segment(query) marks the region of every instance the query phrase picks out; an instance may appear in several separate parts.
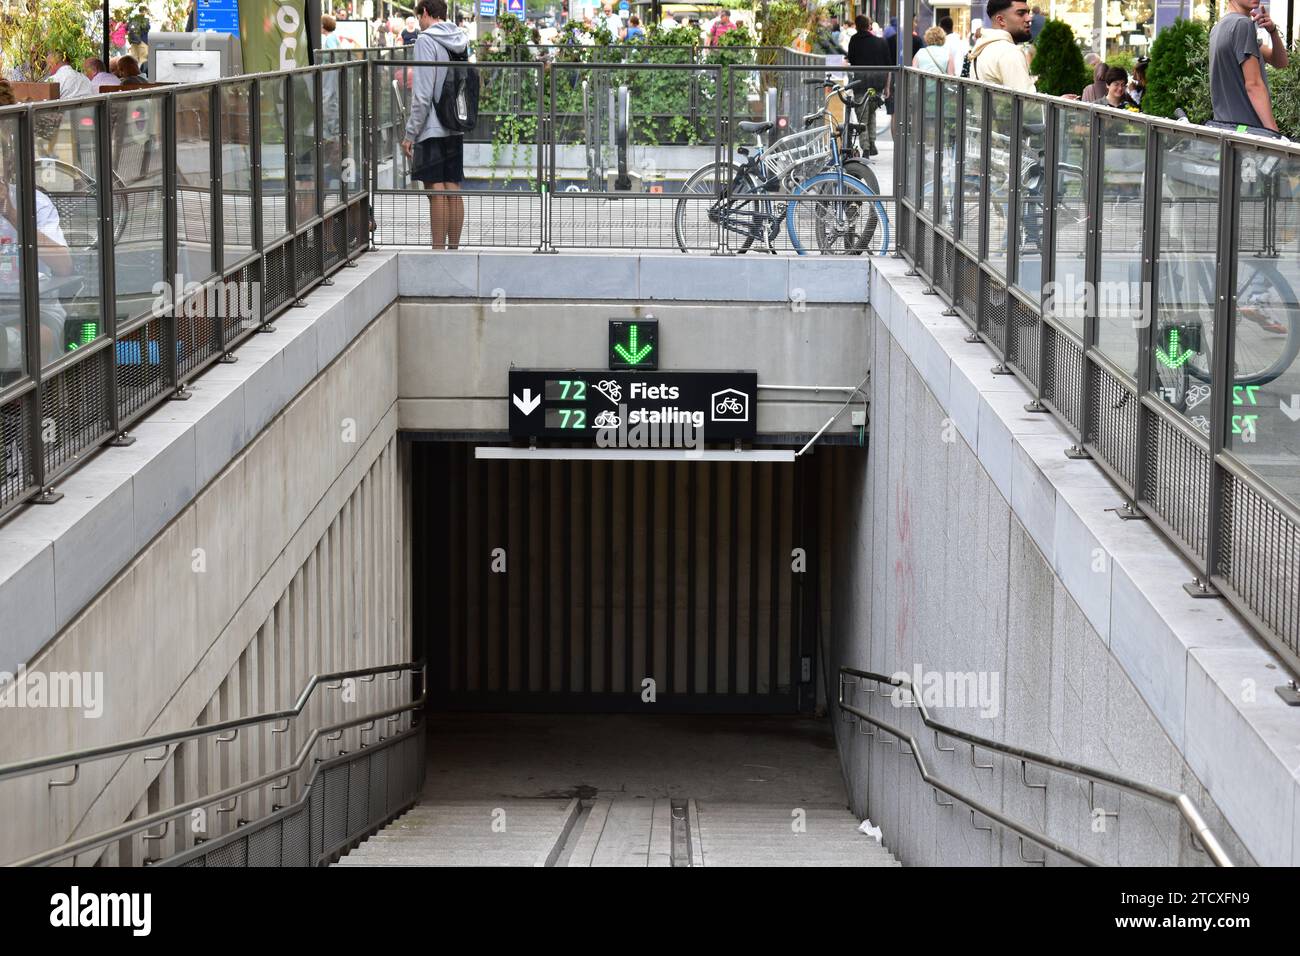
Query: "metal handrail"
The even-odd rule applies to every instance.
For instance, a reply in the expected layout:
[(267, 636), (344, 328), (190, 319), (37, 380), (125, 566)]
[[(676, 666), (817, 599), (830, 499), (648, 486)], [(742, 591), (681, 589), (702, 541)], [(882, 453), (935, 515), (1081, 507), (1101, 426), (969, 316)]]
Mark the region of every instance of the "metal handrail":
[(313, 729), (290, 764), (241, 784), (236, 784), (221, 791), (201, 796), (181, 804), (124, 823), (113, 828), (68, 842), (4, 865), (12, 867), (48, 865), (129, 836), (197, 809), (227, 800), (283, 779), (303, 768), (316, 743), (323, 735), (334, 732), (340, 733), (347, 728), (422, 708), (428, 693), (422, 689), (420, 696), (412, 701), (345, 721)]
[(909, 743), (913, 758), (925, 782), (959, 800), (979, 813), (1040, 845), (1072, 860), (1088, 865), (1101, 865), (1096, 861), (1064, 846), (1057, 841), (1020, 824), (985, 806), (930, 775), (920, 755), (915, 739), (884, 721), (845, 701), (845, 675), (906, 689), (925, 726), (936, 732), (967, 743), (1002, 755), (1088, 780), (1091, 784), (1102, 783), (1144, 798), (1166, 803), (1175, 807), (1216, 866), (1230, 867), (1234, 865), (1190, 798), (1181, 792), (1141, 782), (1098, 768), (1057, 758), (966, 732), (933, 720), (909, 678), (898, 675), (886, 675), (841, 665), (838, 700), (840, 708)]
[(301, 714), (313, 692), (322, 682), (406, 671), (424, 671), (423, 661), (402, 663), (311, 675), (292, 707), (287, 709), (237, 718), (185, 730), (134, 738), (128, 740), (0, 765), (0, 781), (28, 775), (41, 770), (52, 770), (163, 746), (275, 721), (291, 719)]

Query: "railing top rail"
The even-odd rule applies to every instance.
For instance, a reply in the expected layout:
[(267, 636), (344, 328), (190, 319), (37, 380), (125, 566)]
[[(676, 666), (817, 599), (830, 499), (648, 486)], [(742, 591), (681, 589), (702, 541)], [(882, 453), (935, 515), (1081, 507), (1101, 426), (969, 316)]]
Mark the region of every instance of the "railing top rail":
[(1233, 864), (1191, 800), (1185, 794), (1161, 786), (1144, 783), (1106, 770), (1032, 751), (961, 730), (939, 722), (932, 717), (910, 680), (902, 674), (886, 675), (841, 664), (839, 670), (841, 677), (838, 704), (861, 718), (862, 713), (844, 700), (844, 675), (904, 689), (909, 692), (909, 704), (917, 709), (925, 726), (946, 736), (1020, 760), (1127, 791), (1135, 795), (1167, 803), (1175, 807), (1201, 842), (1216, 865), (1230, 868)]
[[(295, 717), (302, 712), (316, 688), (325, 682), (409, 671), (423, 671), (422, 662), (404, 662), (395, 664), (316, 674), (311, 675), (291, 708), (232, 719), (185, 730), (139, 737), (118, 742), (0, 765), (0, 781), (28, 775), (35, 772), (55, 769), (131, 753), (242, 728)], [(0, 695), (5, 692), (11, 684), (0, 690)]]
[(209, 90), (214, 87), (244, 84), (253, 80), (267, 80), (282, 79), (298, 75), (362, 68), (363, 62), (359, 60), (354, 62), (345, 62), (311, 65), (288, 70), (241, 74), (222, 78), (144, 87), (137, 93), (127, 92), (122, 89), (75, 98), (28, 101), (0, 107), (0, 117), (32, 110), (61, 110), (78, 107), (92, 106), (103, 100), (132, 100), (153, 97), (164, 97), (180, 92), (193, 92)]
[[(1233, 142), (1239, 145), (1259, 150), (1268, 150), (1300, 156), (1300, 143), (1269, 139), (1264, 137), (1146, 114), (1117, 109), (1103, 103), (1090, 103), (1043, 93), (1018, 91), (975, 79), (933, 73), (908, 67), (901, 67), (904, 73), (918, 76), (931, 82), (963, 85), (980, 90), (988, 89), (995, 96), (1040, 103), (1044, 105), (1088, 115), (1096, 112), (1117, 122), (1130, 122), (1187, 136)], [(873, 69), (894, 69), (882, 67)]]

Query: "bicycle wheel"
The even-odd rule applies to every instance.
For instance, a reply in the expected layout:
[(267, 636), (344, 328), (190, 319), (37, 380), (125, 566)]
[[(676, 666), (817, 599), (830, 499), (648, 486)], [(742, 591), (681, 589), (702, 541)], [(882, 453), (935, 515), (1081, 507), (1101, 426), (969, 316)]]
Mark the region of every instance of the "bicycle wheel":
[(845, 159), (843, 166), (845, 173), (850, 176), (861, 181), (876, 195), (880, 195), (881, 191), (875, 173), (864, 159)]
[(737, 165), (730, 163), (711, 163), (695, 171), (684, 183), (681, 192), (690, 196), (715, 197), (712, 201), (706, 198), (681, 198), (676, 201), (674, 213), (674, 236), (680, 250), (684, 252), (709, 252), (718, 248), (719, 228), (725, 228), (740, 235), (740, 252), (748, 251), (756, 238), (762, 236), (760, 217), (770, 202), (737, 198), (747, 193), (756, 193), (751, 178)]
[(1263, 385), (1273, 381), (1291, 367), (1300, 351), (1300, 304), (1292, 287), (1274, 263), (1243, 258), (1238, 261), (1237, 302), (1233, 349), (1234, 383), (1240, 385)]
[(816, 175), (798, 184), (793, 191), (795, 195), (826, 197), (794, 200), (787, 206), (787, 228), (795, 251), (802, 256), (814, 251), (822, 254), (853, 255), (866, 254), (881, 255), (889, 248), (889, 221), (883, 205), (873, 192), (861, 181), (840, 171), (828, 171)]

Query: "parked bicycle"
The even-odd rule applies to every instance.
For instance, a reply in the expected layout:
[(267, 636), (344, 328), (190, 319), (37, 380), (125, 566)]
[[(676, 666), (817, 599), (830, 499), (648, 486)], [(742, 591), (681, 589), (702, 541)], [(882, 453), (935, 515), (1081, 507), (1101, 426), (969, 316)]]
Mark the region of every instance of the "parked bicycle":
[[(882, 254), (889, 247), (889, 221), (869, 167), (856, 153), (855, 142), (864, 126), (852, 120), (857, 95), (849, 87), (815, 78), (805, 82), (825, 85), (829, 91), (822, 109), (803, 117), (804, 129), (787, 135), (764, 148), (762, 136), (773, 128), (773, 122), (741, 121), (737, 128), (755, 136), (755, 145), (734, 150), (745, 162), (737, 163), (734, 158), (705, 165), (688, 177), (674, 211), (674, 235), (681, 251), (711, 252), (717, 227), (740, 238), (737, 251), (744, 254), (759, 240), (772, 254), (783, 224), (798, 254)], [(717, 197), (707, 208), (707, 224), (693, 218), (705, 200), (687, 198), (691, 194)], [(838, 98), (845, 108), (845, 118), (841, 123), (829, 108), (832, 98)], [(797, 197), (788, 201), (768, 197), (783, 194)]]

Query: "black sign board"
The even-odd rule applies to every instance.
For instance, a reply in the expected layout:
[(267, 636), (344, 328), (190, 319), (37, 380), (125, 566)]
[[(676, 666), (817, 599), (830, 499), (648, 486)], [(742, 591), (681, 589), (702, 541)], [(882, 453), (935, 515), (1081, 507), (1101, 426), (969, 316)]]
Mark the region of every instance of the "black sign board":
[(589, 440), (604, 445), (674, 447), (682, 437), (688, 442), (750, 440), (756, 436), (757, 371), (680, 371), (528, 370), (512, 369), (509, 373), (509, 431), (512, 438), (552, 438), (573, 441)]
[(637, 320), (609, 320), (609, 369), (614, 370), (634, 369), (641, 370), (657, 370), (659, 354), (658, 321), (654, 319)]

